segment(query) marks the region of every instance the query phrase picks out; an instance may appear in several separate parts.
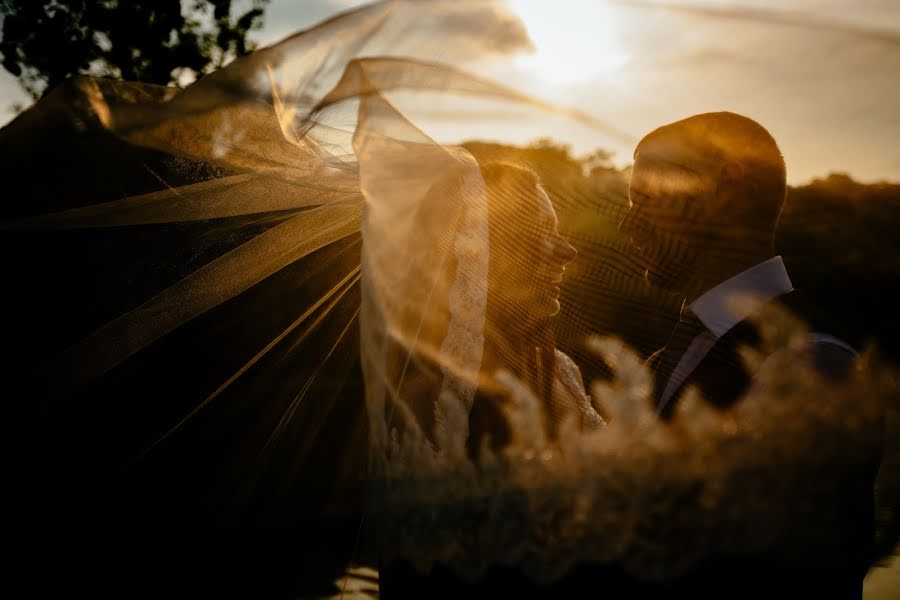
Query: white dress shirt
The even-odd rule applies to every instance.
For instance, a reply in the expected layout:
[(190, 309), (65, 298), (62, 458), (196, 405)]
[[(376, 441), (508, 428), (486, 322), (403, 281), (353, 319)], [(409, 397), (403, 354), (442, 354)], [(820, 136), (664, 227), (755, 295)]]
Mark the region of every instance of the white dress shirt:
[(695, 337), (673, 370), (658, 404), (660, 413), (674, 394), (722, 336), (754, 312), (756, 308), (774, 298), (792, 291), (793, 287), (781, 257), (777, 256), (751, 267), (706, 292), (683, 309), (691, 311), (707, 329)]

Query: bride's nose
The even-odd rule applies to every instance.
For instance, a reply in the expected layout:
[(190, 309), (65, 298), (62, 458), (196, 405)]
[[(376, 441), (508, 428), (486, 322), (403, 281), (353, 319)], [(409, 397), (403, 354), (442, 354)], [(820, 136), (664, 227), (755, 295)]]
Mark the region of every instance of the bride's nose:
[(564, 264), (571, 263), (576, 258), (578, 253), (576, 249), (563, 238), (559, 236), (556, 248), (557, 255)]

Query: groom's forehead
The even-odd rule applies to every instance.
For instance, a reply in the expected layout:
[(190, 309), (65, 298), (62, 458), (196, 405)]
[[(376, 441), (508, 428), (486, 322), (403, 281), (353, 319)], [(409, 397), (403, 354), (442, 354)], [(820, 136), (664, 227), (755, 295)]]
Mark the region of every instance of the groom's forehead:
[(639, 150), (635, 155), (631, 181), (631, 189), (637, 192), (651, 197), (659, 194), (674, 195), (693, 195), (708, 188), (711, 182), (702, 162), (693, 158), (689, 153), (660, 152)]

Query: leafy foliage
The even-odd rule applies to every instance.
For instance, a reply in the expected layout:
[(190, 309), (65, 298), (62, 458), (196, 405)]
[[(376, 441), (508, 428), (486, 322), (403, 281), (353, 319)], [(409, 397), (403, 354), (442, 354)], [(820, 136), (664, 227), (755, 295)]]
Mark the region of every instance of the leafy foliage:
[(0, 47), (4, 68), (16, 77), (26, 92), (37, 99), (69, 77), (76, 74), (90, 74), (163, 85), (185, 83), (221, 67), (230, 60), (252, 51), (254, 46), (247, 36), (250, 31), (261, 26), (266, 0), (254, 0), (249, 8), (239, 15), (231, 0), (107, 0), (1, 0), (0, 7), (3, 19)]

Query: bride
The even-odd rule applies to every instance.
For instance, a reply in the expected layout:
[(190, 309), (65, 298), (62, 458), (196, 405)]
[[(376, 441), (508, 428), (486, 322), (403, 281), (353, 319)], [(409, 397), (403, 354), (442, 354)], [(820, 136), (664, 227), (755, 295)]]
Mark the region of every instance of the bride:
[[(482, 372), (492, 373), (502, 369), (524, 382), (545, 401), (545, 429), (555, 433), (563, 421), (570, 417), (586, 428), (600, 426), (602, 421), (584, 389), (580, 371), (571, 358), (555, 347), (553, 319), (560, 311), (559, 296), (565, 266), (577, 257), (575, 249), (559, 235), (556, 214), (546, 192), (533, 172), (518, 166), (494, 163), (480, 168), (487, 186), (489, 239), (489, 260), (485, 347)], [(470, 419), (479, 424), (470, 430), (470, 447), (476, 447), (484, 433), (491, 432), (495, 451), (504, 442), (485, 421), (497, 416), (492, 411), (503, 394), (482, 377), (485, 383), (474, 404)]]
[[(559, 295), (565, 269), (578, 253), (559, 233), (556, 213), (536, 174), (509, 161), (478, 164), (464, 149), (439, 146), (411, 123), (380, 95), (372, 94), (361, 100), (359, 123), (354, 138), (365, 205), (363, 219), (361, 345), (370, 431), (374, 516), (397, 509), (396, 490), (410, 490), (425, 482), (459, 483), (463, 498), (473, 490), (456, 478), (460, 470), (487, 464), (488, 456), (500, 456), (522, 431), (511, 428), (517, 401), (507, 385), (510, 377), (540, 399), (533, 431), (539, 437), (593, 430), (604, 424), (585, 390), (579, 369), (567, 355), (554, 347), (553, 320), (560, 310)], [(373, 527), (380, 558), (380, 584), (384, 596), (426, 593), (440, 579), (421, 579), (410, 570), (409, 558), (391, 540), (407, 527), (399, 520), (375, 517)], [(471, 528), (466, 518), (434, 506), (439, 528)], [(425, 525), (418, 533), (425, 544), (438, 543), (439, 533)]]
[[(493, 376), (502, 369), (523, 382), (544, 399), (544, 426), (552, 432), (568, 417), (587, 427), (602, 424), (587, 395), (576, 364), (555, 347), (552, 320), (560, 311), (559, 294), (565, 267), (575, 258), (576, 250), (559, 235), (556, 213), (536, 174), (511, 162), (479, 165), (462, 149), (444, 149), (412, 125), (383, 98), (374, 94), (363, 100), (354, 146), (359, 159), (361, 186), (364, 195), (362, 348), (373, 432), (380, 432), (382, 444), (399, 429), (407, 436), (420, 435), (439, 450), (447, 450), (464, 439), (472, 456), (488, 439), (495, 449), (504, 445), (503, 389)], [(382, 411), (387, 423), (377, 422)]]

